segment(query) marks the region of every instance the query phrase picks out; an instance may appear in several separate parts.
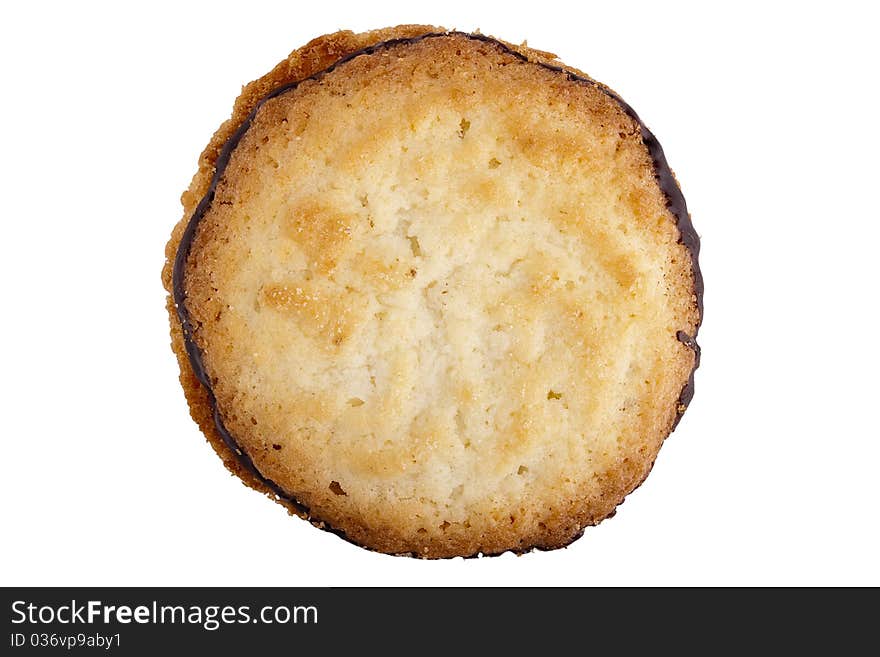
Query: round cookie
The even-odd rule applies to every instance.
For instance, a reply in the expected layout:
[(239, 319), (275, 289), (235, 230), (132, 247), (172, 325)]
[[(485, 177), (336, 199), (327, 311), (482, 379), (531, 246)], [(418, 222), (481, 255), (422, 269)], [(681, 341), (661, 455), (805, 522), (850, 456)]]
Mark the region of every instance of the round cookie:
[(174, 347), (192, 414), (229, 469), (297, 514), (360, 545), (389, 553), (437, 557), (561, 547), (610, 514), (647, 475), (662, 443), (689, 404), (699, 352), (695, 339), (702, 312), (697, 240), (683, 198), (654, 137), (616, 94), (544, 53), (486, 37), (423, 26), (404, 26), (357, 35), (346, 31), (315, 39), (243, 91), (232, 114), (202, 154), (198, 172), (182, 199), (185, 212), (168, 245), (164, 272)]

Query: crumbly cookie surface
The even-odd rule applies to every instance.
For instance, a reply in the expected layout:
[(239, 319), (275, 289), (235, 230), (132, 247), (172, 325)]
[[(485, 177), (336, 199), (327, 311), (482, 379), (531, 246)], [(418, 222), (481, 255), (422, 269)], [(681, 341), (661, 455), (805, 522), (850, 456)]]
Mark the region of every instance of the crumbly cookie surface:
[[(540, 65), (548, 54), (518, 48), (527, 61), (499, 43), (450, 32), (415, 41), (386, 42), (441, 30), (410, 25), (363, 35), (340, 33), (314, 41), (244, 91), (235, 112), (203, 154), (199, 172), (183, 199), (186, 213), (168, 245), (167, 289), (184, 228), (210, 184), (221, 147), (257, 107), (217, 179), (211, 202), (200, 218), (181, 271), (186, 310), (222, 423), (260, 473), (250, 473), (217, 433), (210, 395), (192, 371), (172, 298), (172, 338), (193, 415), (230, 468), (252, 487), (267, 491), (267, 479), (302, 506), (286, 505), (374, 550), (434, 557), (559, 547), (605, 517), (644, 479), (680, 411), (678, 401), (694, 365), (695, 354), (678, 336), (695, 334), (699, 321), (694, 265), (661, 189), (637, 121), (604, 89)], [(291, 88), (257, 105), (271, 91), (297, 81)], [(362, 48), (380, 43), (377, 49), (336, 63)]]

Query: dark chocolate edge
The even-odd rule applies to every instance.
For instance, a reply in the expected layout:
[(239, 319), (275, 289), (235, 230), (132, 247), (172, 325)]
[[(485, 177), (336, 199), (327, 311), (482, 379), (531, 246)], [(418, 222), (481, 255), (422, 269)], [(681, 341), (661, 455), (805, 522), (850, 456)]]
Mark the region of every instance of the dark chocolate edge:
[[(700, 349), (695, 339), (703, 316), (703, 280), (698, 261), (700, 242), (691, 220), (684, 197), (669, 167), (662, 147), (631, 106), (615, 92), (594, 80), (576, 74), (562, 67), (531, 60), (524, 54), (489, 36), (454, 31), (425, 34), (415, 37), (386, 40), (349, 54), (326, 69), (301, 80), (280, 86), (259, 100), (253, 109), (224, 145), (214, 164), (215, 170), (208, 190), (197, 206), (185, 229), (178, 247), (173, 267), (172, 286), (175, 306), (182, 330), (188, 359), (195, 375), (207, 392), (216, 430), (242, 466), (246, 469), (279, 500), (283, 501), (308, 519), (313, 525), (330, 532), (359, 547), (374, 550), (353, 540), (344, 532), (311, 515), (309, 508), (259, 471), (251, 459), (225, 427), (210, 380), (203, 363), (201, 352), (192, 337), (193, 327), (185, 305), (184, 272), (198, 224), (213, 202), (217, 186), (235, 149), (250, 127), (256, 115), (266, 102), (291, 90), (307, 80), (317, 80), (355, 58), (402, 45), (408, 45), (430, 38), (458, 36), (489, 43), (515, 58), (565, 75), (569, 81), (588, 84), (600, 90), (615, 101), (639, 125), (643, 142), (651, 156), (659, 185), (667, 200), (667, 206), (676, 219), (680, 243), (686, 247), (691, 256), (695, 299), (698, 315), (694, 336), (678, 330), (676, 338), (695, 353), (694, 366), (681, 393), (670, 433), (675, 429), (694, 394), (694, 374), (700, 363)], [(564, 545), (549, 547), (533, 546), (523, 550), (511, 549), (506, 551), (521, 553), (537, 550), (550, 550), (565, 547), (582, 537), (586, 525)], [(416, 551), (400, 555), (426, 557)], [(485, 555), (479, 551), (467, 558)], [(496, 556), (504, 552), (498, 552), (487, 556)]]

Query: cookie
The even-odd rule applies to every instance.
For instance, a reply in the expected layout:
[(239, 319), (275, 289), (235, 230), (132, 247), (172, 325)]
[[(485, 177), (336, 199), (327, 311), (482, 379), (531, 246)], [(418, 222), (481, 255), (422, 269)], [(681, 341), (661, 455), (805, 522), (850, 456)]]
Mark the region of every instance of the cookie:
[(681, 193), (655, 138), (618, 94), (543, 52), (486, 37), (425, 26), (404, 26), (360, 34), (341, 32), (313, 40), (245, 89), (203, 154), (190, 188), (182, 197), (185, 212), (167, 247), (164, 274), (173, 343), (192, 416), (231, 471), (296, 514), (361, 546), (384, 552), (434, 558), (560, 548), (606, 517), (646, 478), (661, 446), (690, 402), (699, 352), (695, 339), (703, 310), (697, 239)]

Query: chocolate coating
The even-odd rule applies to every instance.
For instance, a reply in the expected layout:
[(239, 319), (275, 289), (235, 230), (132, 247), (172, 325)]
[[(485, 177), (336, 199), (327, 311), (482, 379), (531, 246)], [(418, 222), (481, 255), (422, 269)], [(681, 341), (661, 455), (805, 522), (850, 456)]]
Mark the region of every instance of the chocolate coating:
[[(349, 54), (326, 69), (302, 80), (281, 86), (264, 96), (223, 146), (215, 164), (215, 171), (208, 190), (197, 206), (184, 231), (174, 261), (172, 278), (175, 307), (182, 329), (185, 347), (192, 370), (207, 392), (216, 430), (241, 465), (245, 468), (271, 492), (299, 513), (317, 523), (308, 508), (274, 482), (261, 474), (250, 457), (241, 447), (225, 426), (199, 349), (193, 339), (193, 326), (185, 304), (186, 296), (184, 281), (185, 267), (199, 223), (213, 202), (217, 185), (224, 173), (233, 152), (250, 127), (254, 118), (264, 103), (295, 88), (303, 81), (319, 79), (341, 65), (358, 57), (365, 56), (400, 45), (412, 44), (426, 39), (450, 36), (459, 36), (488, 43), (511, 56), (566, 76), (568, 80), (593, 86), (614, 100), (639, 125), (643, 142), (651, 156), (658, 183), (666, 198), (669, 210), (675, 217), (680, 236), (678, 241), (686, 247), (691, 256), (696, 304), (699, 311), (698, 327), (703, 315), (703, 281), (698, 262), (699, 238), (692, 224), (683, 195), (667, 163), (662, 147), (634, 110), (614, 92), (594, 80), (576, 74), (561, 67), (534, 61), (502, 42), (484, 35), (459, 32), (440, 32), (421, 35), (417, 37), (387, 40)], [(675, 337), (695, 353), (694, 367), (680, 395), (674, 429), (694, 394), (694, 372), (700, 363), (700, 350), (695, 338), (680, 330)], [(351, 542), (345, 533), (320, 522), (321, 527)], [(583, 528), (571, 541), (577, 540), (583, 533)]]

